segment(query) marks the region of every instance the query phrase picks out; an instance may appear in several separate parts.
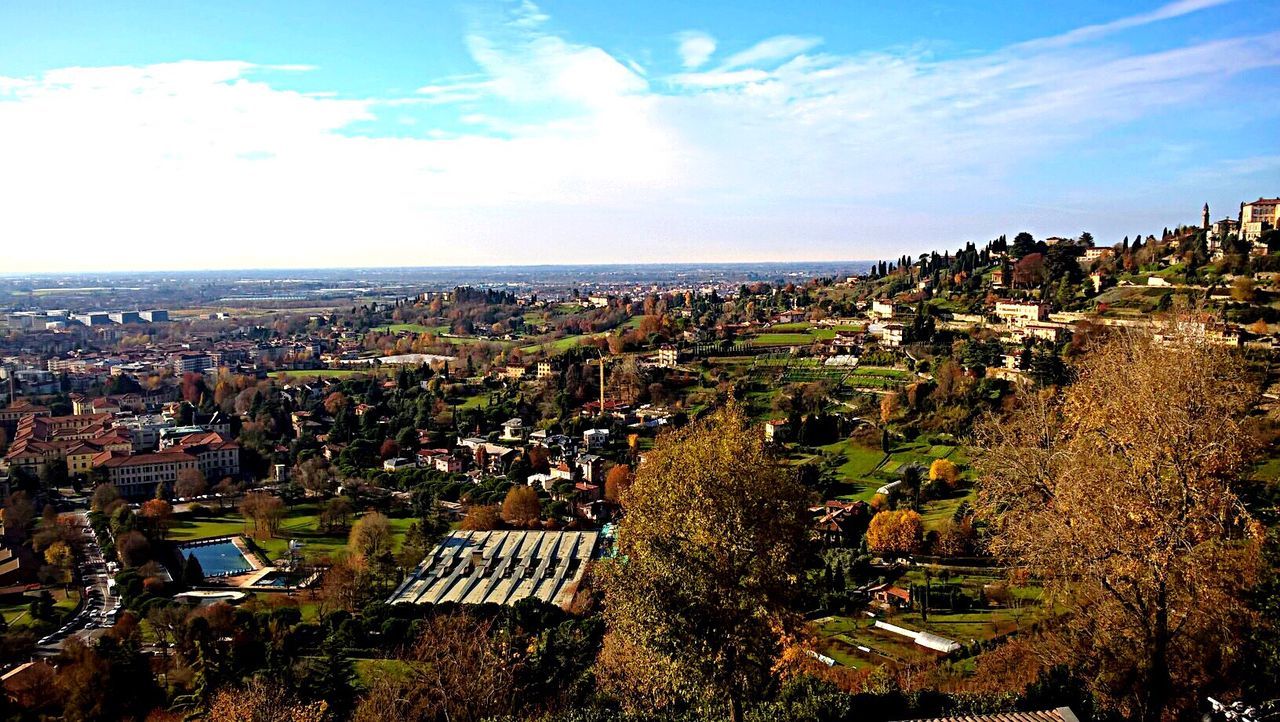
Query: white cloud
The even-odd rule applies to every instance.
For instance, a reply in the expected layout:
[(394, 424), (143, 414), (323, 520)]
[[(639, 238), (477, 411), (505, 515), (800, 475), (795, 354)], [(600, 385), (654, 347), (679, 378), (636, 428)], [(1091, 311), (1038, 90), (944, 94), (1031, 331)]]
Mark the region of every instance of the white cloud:
[[(983, 55), (940, 60), (915, 52), (814, 53), (816, 38), (772, 37), (713, 66), (706, 57), (677, 74), (656, 78), (599, 47), (572, 42), (549, 31), (540, 10), (526, 3), (508, 23), (478, 27), (465, 38), (479, 73), (429, 80), (408, 97), (355, 99), (282, 89), (269, 69), (243, 62), (184, 62), (137, 67), (65, 68), (26, 78), (0, 78), (0, 198), (4, 198), (0, 270), (87, 268), (295, 266), (864, 257), (935, 238), (984, 237), (1010, 229), (995, 224), (1035, 198), (1015, 187), (1019, 174), (1056, 155), (1087, 152), (1091, 138), (1133, 122), (1194, 111), (1210, 93), (1221, 103), (1259, 98), (1254, 87), (1232, 94), (1234, 75), (1280, 65), (1280, 33), (1186, 44), (1158, 52), (1134, 55), (1109, 47), (1022, 44)], [(396, 106), (457, 104), (458, 126), (443, 129), (403, 115)], [(1099, 197), (1053, 198), (1051, 221), (1080, 226), (1075, 208), (1090, 208)], [(414, 129), (414, 135), (379, 136), (368, 124), (379, 120)], [(1274, 166), (1262, 161), (1256, 172), (1274, 174)]]
[(700, 67), (708, 61), (717, 47), (715, 38), (703, 31), (684, 31), (674, 36), (678, 43), (678, 53), (681, 59), (682, 66), (686, 69), (695, 69)]
[(761, 41), (749, 48), (732, 55), (721, 65), (722, 69), (731, 69), (751, 66), (783, 60), (808, 51), (821, 44), (821, 38), (787, 35), (779, 35)]
[(1105, 23), (1084, 26), (1059, 35), (1030, 41), (1021, 45), (1025, 47), (1044, 48), (1064, 47), (1098, 39), (1122, 31), (1178, 17), (1202, 10), (1226, 4), (1234, 0), (1176, 0), (1151, 11), (1129, 16)]

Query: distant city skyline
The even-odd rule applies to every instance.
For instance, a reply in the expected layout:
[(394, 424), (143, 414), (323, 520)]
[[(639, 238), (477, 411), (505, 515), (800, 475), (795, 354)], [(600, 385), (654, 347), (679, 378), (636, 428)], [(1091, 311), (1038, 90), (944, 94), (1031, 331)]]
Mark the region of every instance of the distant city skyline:
[(878, 7), (824, 1), (794, 8), (775, 3), (568, 2), (387, 3), (374, 7), (338, 2), (295, 4), (161, 2), (45, 4), (20, 0), (0, 6), (0, 274), (95, 271), (571, 264), (819, 261), (894, 258), (1028, 230), (1038, 237), (1091, 232), (1102, 245), (1178, 223), (1198, 223), (1206, 201), (1214, 219), (1235, 215), (1239, 202), (1280, 194), (1280, 5), (1249, 0), (1030, 4), (987, 2)]

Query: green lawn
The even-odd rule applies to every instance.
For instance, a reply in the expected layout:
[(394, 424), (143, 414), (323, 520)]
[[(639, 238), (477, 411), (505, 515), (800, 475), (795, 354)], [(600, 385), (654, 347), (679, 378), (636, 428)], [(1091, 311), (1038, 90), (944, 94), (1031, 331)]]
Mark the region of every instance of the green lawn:
[(521, 347), (520, 350), (523, 353), (533, 353), (542, 352), (553, 355), (563, 352), (580, 344), (588, 337), (584, 336), (568, 336), (563, 338), (541, 344), (537, 344)]
[(1271, 458), (1262, 462), (1255, 467), (1253, 474), (1253, 478), (1266, 481), (1272, 481), (1280, 479), (1280, 458)]
[(378, 327), (371, 330), (380, 333), (385, 333), (398, 334), (404, 332), (415, 333), (417, 334), (428, 333), (436, 335), (448, 331), (448, 326), (438, 326), (430, 327), (419, 324), (409, 323), (396, 323)]
[(305, 380), (315, 378), (345, 378), (360, 375), (386, 375), (391, 373), (391, 369), (387, 368), (375, 369), (371, 367), (357, 369), (332, 369), (275, 371), (268, 374), (271, 378), (279, 379), (287, 376), (293, 379)]
[(873, 473), (885, 456), (878, 447), (863, 446), (847, 440), (839, 442), (821, 447), (824, 452), (844, 454), (846, 460), (839, 468), (839, 474), (849, 486), (849, 492), (840, 497), (844, 499), (869, 501), (875, 494), (876, 489), (882, 486), (884, 482), (873, 477)]
[(756, 335), (750, 339), (758, 346), (798, 346), (811, 344), (815, 340), (813, 336), (807, 333), (778, 333), (770, 332)]
[[(303, 554), (315, 557), (329, 555), (345, 547), (348, 534), (345, 530), (331, 535), (319, 532), (319, 504), (305, 503), (289, 507), (276, 535), (271, 538), (254, 539), (254, 543), (272, 560), (283, 558), (287, 553), (289, 540), (296, 540), (303, 543)], [(242, 534), (248, 536), (252, 529), (237, 511), (229, 510), (209, 517), (179, 521), (169, 532), (170, 539), (180, 542), (193, 539)], [(397, 547), (413, 519), (392, 517), (389, 521)]]

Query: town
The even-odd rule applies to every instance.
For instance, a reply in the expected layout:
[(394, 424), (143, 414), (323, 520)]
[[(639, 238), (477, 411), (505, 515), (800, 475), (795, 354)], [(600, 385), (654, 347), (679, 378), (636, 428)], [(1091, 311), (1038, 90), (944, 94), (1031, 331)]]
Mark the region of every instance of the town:
[[(240, 705), (270, 708), (274, 719), (514, 719), (590, 710), (600, 715), (696, 712), (715, 700), (681, 696), (641, 647), (660, 633), (715, 636), (680, 673), (761, 717), (840, 720), (855, 703), (885, 720), (1011, 709), (1061, 709), (1053, 719), (1124, 719), (1138, 685), (1165, 684), (1160, 710), (1196, 709), (1194, 685), (1221, 695), (1264, 693), (1280, 668), (1275, 497), (1280, 488), (1277, 343), (1280, 338), (1280, 198), (1257, 198), (1217, 221), (1207, 205), (1171, 226), (1119, 238), (1005, 236), (878, 262), (632, 269), (618, 278), (586, 267), (538, 281), (536, 269), (494, 271), (519, 282), (486, 284), (476, 268), (415, 283), (388, 271), (344, 289), (316, 278), (324, 293), (177, 293), (190, 282), (133, 287), (105, 276), (51, 285), (42, 277), (6, 277), (0, 356), (0, 493), (4, 497), (0, 650), (7, 713), (87, 719), (163, 719), (155, 711), (231, 720)], [(1236, 510), (1218, 537), (1199, 521), (1194, 542), (1220, 546), (1194, 564), (1260, 584), (1247, 590), (1179, 577), (1174, 613), (1183, 621), (1162, 643), (1186, 644), (1221, 619), (1213, 649), (1151, 667), (1122, 651), (1133, 619), (1107, 618), (1118, 639), (1095, 638), (1112, 678), (1063, 652), (1082, 617), (1107, 606), (1075, 586), (1090, 573), (1040, 560), (1052, 537), (1016, 538), (1050, 522), (1028, 508), (1026, 528), (1011, 521), (1025, 496), (1000, 498), (1020, 477), (999, 464), (1028, 448), (1016, 435), (1029, 398), (1064, 397), (1063, 417), (1074, 420), (1108, 404), (1078, 388), (1131, 404), (1102, 426), (1137, 461), (1162, 429), (1125, 441), (1123, 416), (1152, 412), (1141, 403), (1176, 403), (1188, 438), (1220, 455), (1197, 463), (1214, 480), (1242, 471), (1249, 487), (1203, 502)], [(789, 634), (757, 646), (732, 604), (772, 609)], [(1065, 536), (1062, 551), (1102, 569), (1107, 548)], [(661, 608), (664, 588), (675, 600), (711, 595), (707, 615)], [(1147, 370), (1164, 380), (1198, 396), (1144, 397)], [(1184, 593), (1217, 600), (1203, 620), (1180, 600)], [(1144, 556), (1132, 532), (1111, 555)], [(739, 671), (724, 677), (705, 660), (731, 658)], [(751, 544), (750, 560), (726, 561), (739, 542)], [(1228, 549), (1252, 544), (1249, 570)], [(1186, 469), (1190, 495), (1211, 492)], [(1091, 492), (1099, 505), (1125, 485)]]

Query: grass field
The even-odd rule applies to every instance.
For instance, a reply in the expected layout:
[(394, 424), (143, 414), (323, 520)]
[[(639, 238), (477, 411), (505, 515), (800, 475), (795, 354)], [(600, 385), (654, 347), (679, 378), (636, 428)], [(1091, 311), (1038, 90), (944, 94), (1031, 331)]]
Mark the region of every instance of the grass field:
[[(345, 548), (348, 533), (344, 531), (333, 534), (326, 534), (319, 531), (319, 505), (311, 503), (294, 505), (288, 509), (275, 537), (254, 539), (254, 543), (264, 551), (271, 560), (282, 558), (287, 554), (289, 540), (297, 540), (303, 543), (303, 554), (309, 557), (325, 556)], [(177, 542), (212, 537), (242, 534), (248, 536), (252, 528), (237, 511), (228, 510), (208, 517), (178, 521), (169, 532), (170, 539)], [(400, 543), (412, 519), (394, 517), (389, 519), (396, 546)]]
[(358, 369), (334, 369), (298, 370), (276, 371), (269, 373), (269, 377), (278, 379), (287, 376), (293, 379), (309, 380), (315, 378), (345, 378), (360, 375), (370, 376), (375, 375), (389, 375), (393, 370), (389, 368), (383, 368), (375, 369), (371, 367)]
[(798, 346), (811, 344), (814, 340), (814, 336), (807, 333), (782, 333), (768, 332), (751, 337), (751, 341), (758, 346)]
[(848, 492), (840, 497), (848, 500), (856, 500), (869, 501), (875, 494), (875, 490), (885, 482), (874, 478), (873, 474), (885, 455), (879, 448), (868, 447), (846, 440), (821, 447), (824, 452), (844, 454), (846, 461), (839, 468), (839, 473), (849, 487)]
[(541, 352), (553, 355), (563, 352), (580, 344), (588, 337), (579, 335), (581, 336), (570, 336), (541, 344), (537, 344), (521, 347), (519, 350), (523, 353), (536, 353)]
[(424, 333), (437, 334), (448, 332), (449, 326), (438, 326), (430, 327), (419, 324), (405, 323), (396, 323), (373, 328), (373, 332), (397, 334), (404, 332), (419, 334)]

